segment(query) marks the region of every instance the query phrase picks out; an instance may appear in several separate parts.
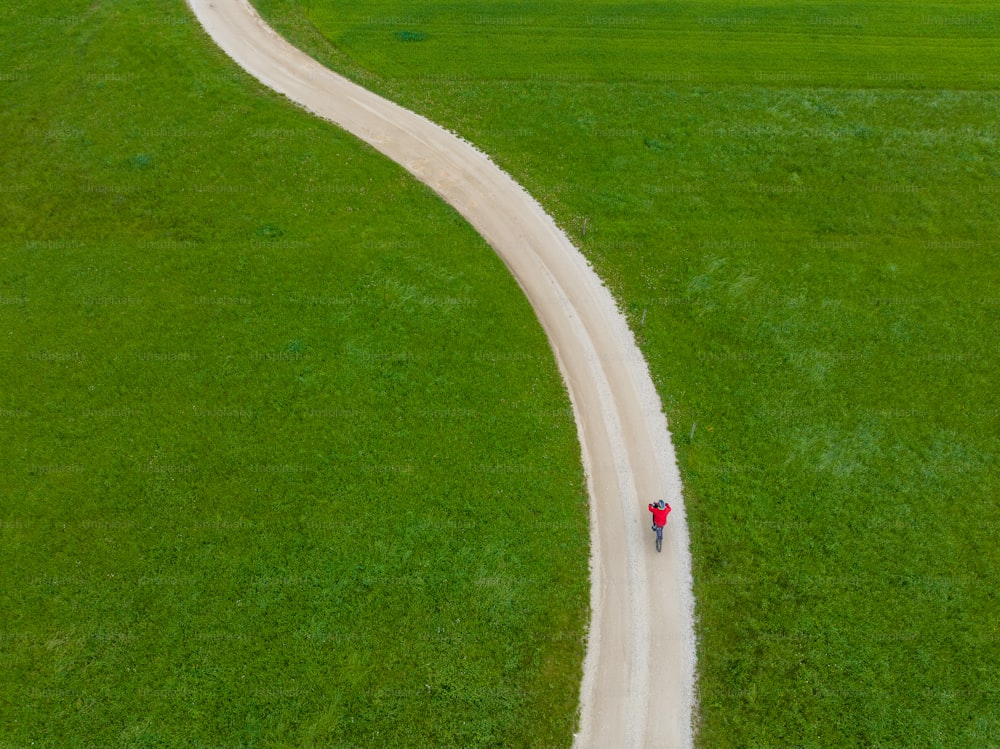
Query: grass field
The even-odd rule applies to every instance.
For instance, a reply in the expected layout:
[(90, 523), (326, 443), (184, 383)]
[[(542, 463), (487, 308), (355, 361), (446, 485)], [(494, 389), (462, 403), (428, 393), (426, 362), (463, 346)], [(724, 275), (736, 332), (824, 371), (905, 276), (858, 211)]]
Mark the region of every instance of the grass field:
[(994, 89), (1000, 81), (992, 53), (1000, 23), (1000, 9), (988, 3), (875, 4), (866, 2), (816, 3), (728, 2), (644, 3), (620, 2), (540, 3), (529, 1), (488, 4), (479, 3), (377, 2), (359, 6), (334, 0), (308, 0), (297, 4), (305, 17), (362, 69), (396, 80), (443, 76), (449, 79), (490, 80), (506, 78), (512, 80), (552, 79), (585, 82), (621, 81), (719, 84), (744, 83), (862, 87), (953, 88)]
[(350, 137), (294, 109), (240, 73), (210, 42), (182, 4), (47, 2), (3, 10), (4, 40), (0, 45), (0, 356), (0, 747), (274, 747), (567, 745), (574, 724), (588, 602), (586, 499), (572, 414), (547, 342), (518, 286), (486, 244), (434, 196)]
[(629, 313), (666, 404), (679, 453), (690, 514), (698, 611), (701, 747), (980, 747), (1000, 745), (1000, 635), (998, 619), (1000, 406), (996, 385), (1000, 300), (1000, 204), (998, 10), (986, 4), (736, 3), (452, 3), (259, 0), (258, 5), (283, 33), (332, 66), (480, 144), (542, 201), (590, 257)]

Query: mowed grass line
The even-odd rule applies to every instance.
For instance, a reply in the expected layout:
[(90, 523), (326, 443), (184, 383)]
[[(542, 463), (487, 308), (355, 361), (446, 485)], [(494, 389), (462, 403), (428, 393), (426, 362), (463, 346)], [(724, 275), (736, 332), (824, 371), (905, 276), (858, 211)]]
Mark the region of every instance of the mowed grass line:
[[(298, 4), (304, 10), (300, 18), (314, 25), (360, 68), (396, 80), (441, 76), (446, 79), (574, 80), (578, 82), (616, 80), (721, 85), (748, 82), (764, 85), (785, 85), (988, 89), (997, 87), (1000, 71), (992, 53), (1000, 25), (1000, 11), (986, 4), (874, 5), (862, 2), (781, 4), (755, 3), (740, 5), (714, 1), (678, 4), (588, 3), (564, 4), (508, 3), (499, 6), (378, 3), (361, 7), (332, 2)], [(532, 50), (532, 66), (523, 65), (524, 50)]]
[(426, 746), (569, 745), (575, 717), (588, 604), (586, 499), (572, 412), (546, 339), (523, 295), (498, 258), (456, 214), (395, 167), (341, 132), (289, 106), (241, 73), (214, 47), (183, 5), (49, 3), (6, 11), (0, 66), (5, 105), (0, 113), (0, 358), (3, 364), (0, 425), (0, 744), (7, 746)]
[[(994, 58), (981, 45), (997, 36), (990, 10), (977, 5), (823, 6), (827, 19), (887, 14), (880, 44), (846, 29), (818, 37), (807, 55), (819, 60), (830, 35), (853, 48), (848, 59), (803, 67), (781, 62), (782, 46), (756, 57), (762, 21), (712, 30), (729, 46), (705, 45), (705, 28), (678, 35), (707, 61), (700, 69), (678, 64), (674, 46), (636, 46), (637, 56), (606, 66), (594, 48), (622, 49), (679, 6), (614, 4), (512, 5), (488, 14), (478, 5), (451, 6), (446, 20), (433, 4), (382, 2), (356, 12), (342, 3), (260, 3), (278, 25), (313, 54), (480, 145), (529, 189), (576, 239), (621, 300), (639, 337), (671, 419), (689, 503), (698, 608), (701, 745), (707, 747), (784, 746), (990, 746), (998, 743), (997, 548), (1000, 410), (996, 394), (1000, 167), (996, 147), (1000, 107)], [(760, 9), (717, 3), (698, 6), (703, 17), (762, 17)], [(583, 29), (587, 16), (628, 18), (635, 14), (642, 22)], [(812, 5), (768, 10), (784, 19), (821, 10)], [(927, 51), (924, 63), (899, 65), (905, 49)], [(960, 55), (946, 65), (938, 38), (949, 38)], [(734, 69), (730, 49), (746, 51), (743, 71)]]

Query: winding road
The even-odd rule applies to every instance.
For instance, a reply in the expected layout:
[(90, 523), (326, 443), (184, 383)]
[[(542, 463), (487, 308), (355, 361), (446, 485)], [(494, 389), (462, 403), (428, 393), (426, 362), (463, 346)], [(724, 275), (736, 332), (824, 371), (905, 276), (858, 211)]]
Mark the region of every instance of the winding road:
[[(320, 65), (272, 31), (245, 0), (187, 0), (192, 10), (215, 43), (252, 76), (316, 115), (342, 127), (399, 164), (431, 188), (468, 220), (505, 262), (525, 292), (549, 338), (572, 401), (590, 493), (591, 537), (591, 615), (581, 692), (580, 726), (573, 745), (577, 747), (692, 747), (695, 674), (695, 649), (691, 564), (680, 478), (661, 405), (645, 362), (616, 303), (581, 254), (540, 206), (512, 179), (473, 146), (439, 126), (364, 89)], [(662, 554), (655, 552), (646, 503), (665, 497), (673, 507)]]

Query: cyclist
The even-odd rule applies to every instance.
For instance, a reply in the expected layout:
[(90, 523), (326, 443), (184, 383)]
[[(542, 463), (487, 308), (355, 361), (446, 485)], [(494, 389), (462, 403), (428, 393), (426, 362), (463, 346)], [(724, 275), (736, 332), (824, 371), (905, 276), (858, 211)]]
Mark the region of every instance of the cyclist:
[(652, 530), (656, 533), (658, 541), (662, 539), (663, 528), (667, 521), (667, 517), (671, 510), (671, 506), (662, 499), (658, 502), (649, 504), (648, 507), (653, 516), (652, 523), (653, 521)]

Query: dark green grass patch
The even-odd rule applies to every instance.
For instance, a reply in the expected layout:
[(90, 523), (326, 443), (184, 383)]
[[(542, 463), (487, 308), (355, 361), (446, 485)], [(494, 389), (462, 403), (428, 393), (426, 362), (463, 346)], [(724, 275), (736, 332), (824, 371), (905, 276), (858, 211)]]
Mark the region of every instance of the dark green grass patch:
[[(997, 82), (995, 9), (975, 4), (656, 4), (592, 3), (448, 7), (383, 1), (360, 12), (333, 1), (308, 12), (318, 30), (282, 26), (317, 56), (477, 142), (543, 201), (610, 282), (636, 329), (671, 419), (690, 508), (700, 648), (700, 744), (705, 747), (790, 746), (990, 746), (1000, 743), (998, 604), (1000, 405), (996, 395), (1000, 237)], [(400, 49), (377, 36), (378, 18), (399, 18), (404, 12), (431, 35), (426, 45)], [(276, 15), (294, 16), (294, 3), (260, 3)]]
[(396, 33), (396, 38), (401, 41), (406, 42), (416, 42), (425, 41), (428, 37), (427, 33), (408, 31), (400, 31)]
[(51, 3), (6, 12), (0, 63), (5, 104), (0, 116), (0, 364), (0, 466), (0, 744), (7, 746), (385, 746), (568, 745), (574, 724), (587, 604), (587, 513), (572, 415), (547, 343), (525, 299), (501, 262), (462, 220), (399, 170), (339, 131), (288, 106), (237, 71), (180, 5)]

